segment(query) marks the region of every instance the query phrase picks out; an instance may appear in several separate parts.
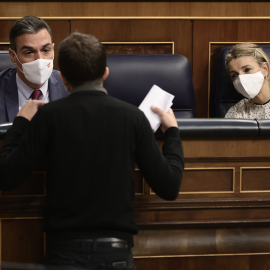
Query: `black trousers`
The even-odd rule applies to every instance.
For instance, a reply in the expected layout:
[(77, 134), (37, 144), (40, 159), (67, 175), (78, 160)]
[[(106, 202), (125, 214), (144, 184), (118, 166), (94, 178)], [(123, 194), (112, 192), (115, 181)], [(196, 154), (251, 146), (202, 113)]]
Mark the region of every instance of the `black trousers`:
[(82, 239), (83, 240), (71, 240), (51, 243), (47, 243), (46, 250), (46, 254), (44, 260), (45, 265), (48, 270), (55, 270), (53, 269), (66, 270), (84, 269), (93, 270), (136, 270), (133, 260), (133, 256), (130, 244), (126, 245), (119, 245), (109, 242), (97, 242), (94, 238), (94, 242), (88, 242)]

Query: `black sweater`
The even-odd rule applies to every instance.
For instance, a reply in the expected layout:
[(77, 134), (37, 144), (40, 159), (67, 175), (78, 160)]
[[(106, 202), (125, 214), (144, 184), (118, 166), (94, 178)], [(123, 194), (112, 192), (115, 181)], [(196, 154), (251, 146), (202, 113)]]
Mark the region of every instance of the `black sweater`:
[(47, 159), (46, 187), (48, 202), (45, 214), (44, 229), (49, 237), (63, 239), (101, 237), (117, 237), (132, 242), (132, 235), (137, 233), (138, 229), (133, 220), (133, 211), (135, 163), (138, 165), (146, 181), (159, 196), (167, 200), (172, 200), (176, 198), (179, 192), (184, 164), (183, 154), (178, 128), (170, 128), (166, 131), (162, 156), (147, 119), (139, 109), (131, 105), (111, 97), (100, 91), (78, 91), (63, 99), (42, 106), (30, 122), (22, 117), (16, 117), (13, 126), (7, 133), (0, 154), (0, 190), (8, 190), (17, 187), (32, 171), (43, 158)]

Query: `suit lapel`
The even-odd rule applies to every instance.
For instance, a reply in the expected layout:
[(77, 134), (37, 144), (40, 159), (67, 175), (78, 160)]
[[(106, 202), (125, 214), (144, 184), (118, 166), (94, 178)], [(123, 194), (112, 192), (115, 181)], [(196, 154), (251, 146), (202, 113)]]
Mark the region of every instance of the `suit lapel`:
[(58, 82), (54, 74), (55, 73), (52, 73), (49, 79), (48, 86), (49, 96), (49, 100), (52, 101), (57, 100), (61, 98), (62, 98), (61, 89), (62, 88), (58, 87)]
[(8, 121), (12, 123), (17, 114), (19, 110), (18, 94), (18, 90), (16, 80), (16, 69), (14, 69), (10, 75), (10, 77), (6, 78), (6, 82), (4, 86), (5, 88), (4, 99), (5, 97), (6, 108), (8, 116)]

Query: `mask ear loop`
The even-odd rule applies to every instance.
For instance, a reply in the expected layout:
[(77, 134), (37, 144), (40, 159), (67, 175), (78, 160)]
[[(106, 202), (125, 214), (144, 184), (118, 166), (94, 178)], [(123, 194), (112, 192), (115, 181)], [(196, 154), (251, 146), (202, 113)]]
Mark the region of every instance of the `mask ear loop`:
[[(22, 65), (22, 64), (18, 58), (16, 52), (14, 51), (16, 57), (20, 64)], [(23, 73), (24, 73), (19, 67), (17, 64), (18, 69)]]
[[(261, 71), (262, 73), (262, 68), (267, 62), (268, 64), (269, 67), (269, 64), (266, 60), (266, 59), (263, 53), (256, 48), (254, 52), (254, 57), (256, 60), (256, 52), (259, 52), (265, 61), (263, 65), (261, 67)], [(266, 80), (269, 76), (269, 72), (268, 70), (268, 75), (263, 77), (265, 78)]]
[[(264, 62), (264, 63), (261, 67), (261, 73), (262, 71), (263, 66), (268, 62)], [(264, 76), (264, 79), (267, 79), (269, 76), (269, 71), (267, 76)]]

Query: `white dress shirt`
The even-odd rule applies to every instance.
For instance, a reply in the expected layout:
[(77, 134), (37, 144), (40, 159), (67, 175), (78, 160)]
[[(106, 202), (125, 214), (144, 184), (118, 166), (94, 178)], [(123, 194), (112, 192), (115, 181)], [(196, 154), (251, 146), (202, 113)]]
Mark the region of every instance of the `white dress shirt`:
[[(20, 110), (23, 105), (29, 100), (31, 100), (31, 96), (34, 89), (33, 89), (27, 85), (19, 78), (18, 74), (16, 74), (16, 79), (18, 90), (19, 109)], [(39, 88), (40, 91), (41, 89), (41, 94), (39, 100), (41, 100), (47, 103), (49, 102), (48, 79), (41, 88)], [(38, 89), (36, 89), (34, 90), (38, 90)]]

